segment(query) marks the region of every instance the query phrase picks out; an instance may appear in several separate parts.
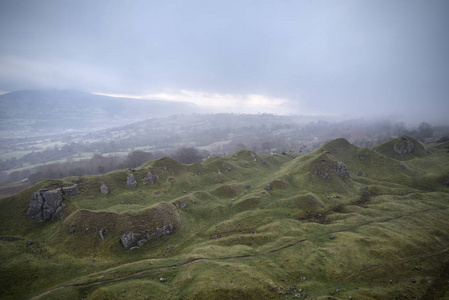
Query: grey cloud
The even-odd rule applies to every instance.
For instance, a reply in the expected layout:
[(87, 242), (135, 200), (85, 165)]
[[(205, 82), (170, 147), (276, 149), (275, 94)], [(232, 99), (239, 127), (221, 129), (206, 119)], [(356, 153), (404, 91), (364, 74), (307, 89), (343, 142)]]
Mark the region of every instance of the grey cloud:
[(185, 90), (224, 94), (255, 94), (298, 101), (303, 112), (381, 114), (397, 113), (418, 115), (425, 110), (427, 115), (442, 118), (442, 109), (447, 107), (449, 88), (449, 38), (446, 33), (449, 23), (449, 3), (443, 0), (427, 1), (403, 0), (393, 1), (253, 1), (7, 1), (0, 2), (0, 53), (3, 70), (0, 74), (0, 90), (55, 87), (68, 87), (104, 93), (145, 94)]

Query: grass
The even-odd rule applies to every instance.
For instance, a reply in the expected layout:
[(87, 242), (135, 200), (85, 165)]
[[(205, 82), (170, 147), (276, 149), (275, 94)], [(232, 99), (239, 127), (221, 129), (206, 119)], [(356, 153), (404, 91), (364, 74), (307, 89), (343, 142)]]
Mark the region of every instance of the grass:
[[(134, 170), (119, 170), (103, 175), (41, 182), (12, 197), (1, 199), (0, 222), (0, 236), (22, 238), (13, 242), (0, 240), (0, 298), (5, 299), (30, 298), (40, 295), (40, 299), (74, 299), (86, 296), (90, 299), (266, 299), (305, 294), (310, 299), (326, 299), (331, 295), (342, 300), (351, 296), (355, 299), (415, 298), (438, 299), (449, 294), (446, 283), (449, 278), (449, 247), (448, 188), (440, 182), (448, 175), (448, 159), (445, 148), (438, 145), (429, 148), (429, 152), (400, 161), (388, 156), (388, 142), (380, 148), (358, 148), (339, 138), (308, 154), (296, 154), (259, 156), (250, 151), (242, 150), (226, 157), (206, 159), (202, 164), (183, 165), (169, 158), (149, 162)], [(64, 218), (55, 222), (37, 222), (26, 218), (25, 212), (32, 194), (41, 188), (73, 184), (78, 179), (81, 195), (65, 196)], [(120, 243), (121, 234), (132, 231), (150, 230), (169, 218), (175, 225), (175, 233), (151, 240), (145, 246), (126, 251)], [(347, 167), (351, 175), (340, 178), (333, 170), (340, 161)], [(131, 173), (139, 183), (135, 189), (126, 188), (124, 182)], [(142, 180), (149, 171), (159, 176), (154, 185)], [(108, 228), (104, 241), (100, 239), (98, 232), (102, 228)], [(108, 185), (109, 194), (103, 195), (99, 191), (102, 184)], [(76, 228), (75, 234), (70, 233), (70, 225)], [(26, 246), (26, 240), (34, 240), (32, 245)]]

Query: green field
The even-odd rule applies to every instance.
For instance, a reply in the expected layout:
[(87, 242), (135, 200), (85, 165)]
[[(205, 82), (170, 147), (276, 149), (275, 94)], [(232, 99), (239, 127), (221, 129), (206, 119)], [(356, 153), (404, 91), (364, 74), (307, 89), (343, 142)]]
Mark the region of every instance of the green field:
[[(184, 165), (168, 158), (148, 162), (135, 170), (119, 170), (102, 175), (41, 182), (12, 197), (0, 199), (0, 237), (14, 237), (22, 239), (14, 241), (0, 240), (0, 299), (152, 299), (267, 299), (290, 298), (328, 299), (449, 299), (449, 186), (444, 184), (449, 178), (449, 143), (432, 145), (427, 149), (411, 137), (401, 137), (372, 148), (357, 148), (343, 139), (334, 140), (307, 154), (260, 155), (248, 150), (241, 150), (225, 157), (210, 157), (200, 164)], [(64, 197), (63, 219), (40, 222), (27, 218), (26, 213), (32, 195), (40, 189), (68, 186), (77, 181), (81, 194)], [(123, 234), (156, 228), (165, 222), (174, 224), (174, 233), (150, 239), (145, 245), (125, 250), (119, 239)], [(411, 142), (414, 147), (410, 152), (400, 155), (392, 149), (405, 141)], [(126, 188), (124, 182), (131, 173), (137, 180), (136, 188)], [(143, 180), (149, 171), (159, 177), (153, 184)], [(109, 194), (99, 193), (102, 184), (109, 188)], [(107, 229), (103, 241), (99, 235), (100, 229)]]

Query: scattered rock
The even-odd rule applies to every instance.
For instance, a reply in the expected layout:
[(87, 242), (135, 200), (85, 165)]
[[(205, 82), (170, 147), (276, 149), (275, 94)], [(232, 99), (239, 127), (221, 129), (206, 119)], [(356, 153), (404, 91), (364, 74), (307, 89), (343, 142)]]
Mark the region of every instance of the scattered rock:
[(122, 235), (120, 240), (123, 245), (127, 250), (136, 245), (137, 245), (137, 241), (141, 238), (142, 234), (140, 233), (130, 232)]
[(357, 155), (357, 157), (356, 158), (360, 160), (362, 160), (366, 159), (366, 156), (361, 155)]
[(142, 239), (137, 241), (137, 246), (139, 247), (143, 247), (148, 241), (147, 239)]
[(126, 187), (131, 188), (135, 188), (137, 185), (137, 181), (136, 181), (134, 176), (135, 175), (131, 174), (127, 177), (126, 185), (125, 183)]
[(265, 188), (265, 190), (271, 190), (272, 188), (270, 184), (268, 184)]
[(108, 188), (107, 186), (103, 184), (100, 188), (100, 192), (103, 194), (108, 194), (109, 190), (108, 192)]
[(80, 192), (77, 184), (75, 184), (75, 185), (67, 187), (62, 187), (61, 189), (61, 193), (64, 195), (75, 195), (80, 194)]
[(366, 200), (369, 199), (370, 195), (369, 191), (363, 188), (360, 188), (359, 192), (361, 193), (361, 198)]
[(246, 189), (250, 189), (252, 187), (250, 185), (246, 185), (245, 187)]
[(88, 228), (86, 228), (85, 231), (86, 234), (89, 234), (90, 233), (90, 229)]
[(32, 240), (28, 240), (26, 243), (27, 246), (29, 246), (33, 244), (33, 241)]
[(174, 248), (174, 246), (172, 245), (170, 245), (165, 249), (170, 250)]
[(337, 168), (336, 172), (339, 177), (342, 178), (345, 176), (351, 177), (349, 171), (345, 165), (344, 166), (343, 162), (338, 162), (337, 164)]
[(357, 176), (362, 176), (363, 175), (362, 171), (359, 170), (357, 174)]
[(154, 229), (150, 231), (138, 232), (130, 232), (126, 233), (121, 236), (120, 240), (126, 250), (130, 249), (136, 245), (140, 247), (139, 243), (143, 245), (150, 240), (161, 236), (170, 234), (174, 232), (174, 227), (172, 223), (168, 223), (170, 224), (162, 226)]
[(53, 191), (41, 190), (39, 192), (35, 192), (30, 200), (29, 207), (27, 211), (27, 217), (39, 221), (49, 220), (54, 221), (59, 218), (62, 218), (62, 209), (65, 205), (60, 190)]
[(74, 227), (73, 225), (69, 227), (69, 230), (71, 234), (74, 234), (76, 230), (75, 229), (75, 225)]
[(158, 179), (159, 179), (158, 175), (154, 175), (150, 172), (148, 172), (147, 176), (143, 179), (146, 181), (151, 182), (149, 183), (154, 184), (157, 178)]
[(416, 283), (416, 278), (415, 280), (412, 276), (410, 279), (410, 280), (412, 283)]
[(335, 238), (335, 235), (332, 235), (329, 237), (331, 240)]
[(99, 235), (102, 240), (104, 240), (104, 234), (106, 233), (106, 229), (104, 228), (103, 228), (99, 231)]
[(402, 139), (407, 143), (400, 145), (401, 144), (396, 144), (393, 146), (393, 150), (397, 153), (403, 156), (404, 154), (411, 153), (414, 148), (414, 144), (410, 141), (404, 138)]
[(164, 282), (165, 280), (165, 278), (161, 277), (160, 280), (160, 282)]

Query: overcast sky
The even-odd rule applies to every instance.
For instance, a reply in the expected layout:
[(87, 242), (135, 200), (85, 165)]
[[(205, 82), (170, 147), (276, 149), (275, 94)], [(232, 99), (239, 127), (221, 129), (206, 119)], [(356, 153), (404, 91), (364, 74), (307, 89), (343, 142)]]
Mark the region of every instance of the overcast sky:
[(97, 93), (192, 102), (224, 111), (267, 112), (282, 114), (296, 114), (397, 115), (426, 120), (433, 118), (441, 120), (449, 114), (449, 0), (394, 0), (264, 1), (260, 0), (218, 1), (95, 1), (32, 1), (0, 0), (0, 91), (28, 89), (68, 88)]

